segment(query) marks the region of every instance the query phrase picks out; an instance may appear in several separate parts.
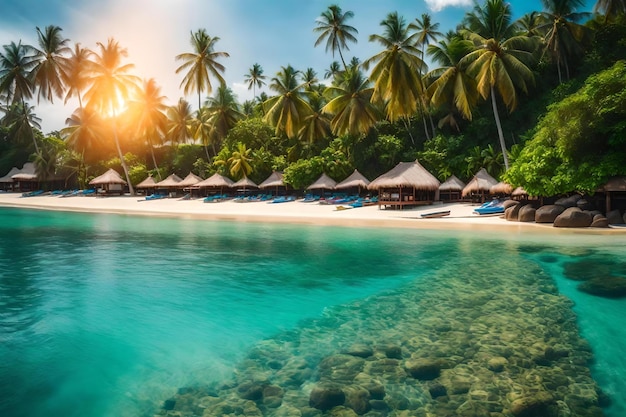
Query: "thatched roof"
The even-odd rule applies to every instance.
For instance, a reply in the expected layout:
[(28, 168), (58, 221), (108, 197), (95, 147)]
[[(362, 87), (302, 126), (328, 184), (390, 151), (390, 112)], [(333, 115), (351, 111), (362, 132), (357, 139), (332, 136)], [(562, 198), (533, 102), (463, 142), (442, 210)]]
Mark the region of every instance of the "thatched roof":
[(461, 191), (465, 187), (465, 183), (462, 182), (459, 178), (454, 175), (450, 177), (443, 183), (439, 186), (439, 190), (442, 191)]
[(440, 185), (440, 181), (429, 172), (417, 161), (413, 162), (401, 162), (388, 172), (380, 176), (371, 182), (368, 187), (370, 189), (393, 188), (398, 187), (410, 187), (423, 190), (437, 190)]
[(138, 184), (137, 184), (136, 188), (155, 188), (156, 186), (156, 182), (152, 176), (150, 174), (150, 176)]
[(324, 173), (322, 173), (322, 175), (313, 183), (306, 188), (309, 190), (318, 189), (333, 190), (336, 186), (336, 181), (334, 181), (334, 180)]
[(37, 180), (36, 169), (34, 164), (30, 162), (26, 162), (20, 171), (10, 177), (14, 180), (21, 181), (30, 181)]
[(264, 188), (269, 188), (274, 187), (285, 186), (284, 182), (283, 181), (283, 173), (278, 171), (274, 171), (267, 179), (260, 184), (259, 183), (259, 188), (263, 189)]
[(492, 177), (491, 177), (484, 168), (481, 168), (468, 183), (465, 187), (462, 192), (462, 196), (464, 197), (472, 193), (485, 192), (490, 192), (491, 188), (499, 182)]
[(192, 188), (199, 188), (220, 187), (230, 187), (235, 183), (231, 179), (222, 175), (217, 172), (210, 177), (202, 181), (195, 184)]
[(520, 186), (521, 187), (517, 187), (516, 189), (512, 191), (511, 195), (514, 196), (521, 196), (526, 195), (528, 194), (524, 188)]
[(103, 174), (93, 179), (89, 182), (89, 185), (95, 185), (116, 184), (126, 184), (126, 181), (122, 179), (122, 178), (118, 172), (111, 168)]
[(259, 187), (255, 182), (251, 180), (247, 177), (244, 177), (233, 184), (232, 183), (232, 188), (257, 188)]
[(193, 186), (202, 181), (203, 179), (200, 177), (190, 172), (179, 184), (178, 182), (178, 187), (184, 188)]
[(344, 180), (339, 183), (335, 186), (335, 189), (362, 188), (367, 188), (371, 182), (367, 178), (360, 173), (356, 168), (353, 173), (348, 177)]
[(511, 194), (513, 190), (512, 186), (510, 184), (503, 182), (498, 182), (496, 185), (492, 186), (489, 190), (491, 194)]
[(609, 179), (605, 185), (600, 188), (606, 192), (626, 192), (626, 177), (622, 176), (617, 176)]
[(158, 187), (165, 188), (174, 188), (179, 187), (179, 183), (183, 180), (175, 174), (172, 174), (165, 179), (155, 184), (158, 189)]
[(0, 178), (0, 183), (13, 183), (14, 181), (12, 177), (12, 176), (17, 174), (21, 171), (16, 167), (13, 167), (5, 176), (1, 177)]

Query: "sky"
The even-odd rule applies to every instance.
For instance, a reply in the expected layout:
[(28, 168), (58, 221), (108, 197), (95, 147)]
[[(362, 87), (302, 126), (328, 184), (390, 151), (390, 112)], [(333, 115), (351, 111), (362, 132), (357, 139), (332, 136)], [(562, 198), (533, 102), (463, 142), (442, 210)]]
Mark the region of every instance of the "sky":
[[(20, 41), (33, 45), (37, 45), (36, 28), (51, 25), (61, 26), (65, 37), (70, 39), (70, 47), (79, 42), (84, 47), (95, 49), (97, 41), (105, 44), (109, 38), (114, 38), (127, 50), (128, 56), (124, 62), (134, 64), (133, 74), (143, 79), (154, 78), (171, 105), (184, 95), (180, 86), (183, 75), (174, 73), (179, 64), (174, 57), (179, 54), (192, 51), (190, 43), (191, 33), (203, 27), (211, 37), (219, 37), (215, 50), (229, 53), (230, 57), (219, 60), (226, 67), (224, 78), (241, 102), (254, 97), (244, 81), (250, 68), (255, 63), (261, 64), (269, 84), (272, 77), (284, 66), (291, 65), (300, 71), (312, 67), (321, 79), (333, 60), (339, 61), (339, 57), (325, 51), (325, 43), (314, 48), (317, 36), (313, 31), (316, 19), (332, 4), (338, 4), (344, 11), (353, 11), (354, 17), (347, 22), (358, 30), (358, 43), (349, 45), (350, 50), (343, 53), (347, 61), (355, 55), (362, 61), (381, 51), (380, 45), (368, 41), (369, 35), (381, 32), (380, 23), (388, 13), (396, 11), (409, 23), (428, 12), (434, 22), (439, 23), (441, 33), (453, 29), (473, 6), (473, 0), (183, 0), (24, 0), (0, 0), (0, 46)], [(78, 106), (77, 102), (71, 101), (64, 105), (62, 100), (36, 103), (36, 98), (31, 102), (42, 121), (42, 129), (44, 133), (63, 128), (65, 121)], [(530, 11), (543, 9), (541, 0), (510, 0), (515, 19)], [(197, 95), (187, 96), (193, 108), (197, 108)], [(586, 11), (590, 11), (595, 1), (586, 0)], [(266, 85), (261, 91), (271, 93)], [(218, 82), (212, 80), (215, 89)]]

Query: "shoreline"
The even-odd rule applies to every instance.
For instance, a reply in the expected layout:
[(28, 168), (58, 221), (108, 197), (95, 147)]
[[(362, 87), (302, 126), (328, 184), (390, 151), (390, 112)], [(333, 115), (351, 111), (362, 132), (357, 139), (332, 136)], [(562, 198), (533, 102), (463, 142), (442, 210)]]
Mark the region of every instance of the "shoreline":
[[(185, 200), (174, 198), (149, 201), (141, 196), (108, 196), (104, 197), (84, 196), (64, 197), (45, 195), (47, 196), (22, 197), (20, 193), (0, 193), (0, 207), (101, 214), (108, 214), (221, 221), (265, 223), (281, 223), (324, 226), (427, 229), (434, 230), (499, 231), (522, 233), (573, 234), (594, 235), (622, 235), (623, 231), (618, 229), (580, 228), (565, 229), (546, 224), (511, 222), (505, 220), (500, 216), (491, 216), (487, 217), (471, 214), (477, 206), (470, 203), (456, 203), (436, 204), (400, 210), (387, 210), (374, 206), (337, 210), (337, 206), (314, 203), (306, 203), (300, 200), (283, 203), (222, 201), (213, 203), (204, 203), (202, 199)], [(450, 215), (445, 217), (424, 219), (419, 216), (424, 213), (444, 210), (450, 210)]]

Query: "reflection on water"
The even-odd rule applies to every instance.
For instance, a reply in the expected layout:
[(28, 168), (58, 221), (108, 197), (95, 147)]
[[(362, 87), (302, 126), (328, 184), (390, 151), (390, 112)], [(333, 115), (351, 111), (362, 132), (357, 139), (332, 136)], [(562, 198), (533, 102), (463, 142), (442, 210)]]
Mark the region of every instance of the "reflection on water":
[[(225, 223), (10, 210), (1, 209), (0, 214), (0, 330), (0, 392), (11, 394), (0, 396), (0, 415), (19, 417), (49, 415), (80, 416), (147, 415), (180, 387), (202, 384), (229, 376), (252, 347), (264, 339), (298, 329), (310, 320), (325, 316), (335, 325), (342, 326), (342, 313), (364, 311), (364, 300), (398, 289), (409, 291), (412, 285), (432, 278), (440, 271), (453, 269), (462, 282), (481, 269), (497, 272), (499, 259), (524, 254), (555, 277), (561, 291), (574, 299), (581, 296), (562, 283), (563, 254), (573, 257), (589, 252), (571, 245), (567, 238), (557, 237), (537, 248), (531, 236), (474, 236), (470, 233), (330, 228), (278, 225)], [(612, 342), (615, 329), (594, 325), (595, 315), (581, 308), (586, 302), (576, 301), (584, 334), (596, 347), (598, 379), (604, 388), (618, 397), (620, 385), (612, 385), (617, 373), (624, 375), (625, 364), (610, 362), (611, 370), (603, 369), (599, 345), (612, 357), (622, 342)], [(615, 251), (619, 244), (606, 245), (599, 237), (589, 237), (599, 252)], [(594, 299), (593, 310), (605, 311), (605, 299)], [(622, 302), (613, 300), (612, 310), (624, 311)], [(544, 263), (540, 256), (552, 256), (557, 262)], [(439, 282), (442, 291), (452, 284)]]

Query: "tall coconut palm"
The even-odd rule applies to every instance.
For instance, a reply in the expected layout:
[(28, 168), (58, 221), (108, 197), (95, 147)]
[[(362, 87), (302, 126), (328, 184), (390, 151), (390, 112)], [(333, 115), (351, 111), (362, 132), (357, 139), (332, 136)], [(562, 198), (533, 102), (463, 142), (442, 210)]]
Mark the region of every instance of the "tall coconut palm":
[(318, 81), (316, 72), (313, 68), (309, 67), (305, 71), (300, 73), (302, 81), (304, 85), (305, 90), (310, 91), (312, 91), (315, 85)]
[(93, 64), (90, 69), (91, 85), (85, 95), (87, 106), (96, 108), (103, 116), (111, 118), (112, 134), (130, 192), (134, 196), (134, 190), (129, 174), (128, 167), (124, 159), (118, 136), (117, 119), (121, 110), (125, 105), (132, 92), (137, 89), (139, 78), (134, 75), (127, 73), (133, 68), (133, 64), (123, 64), (122, 59), (127, 56), (127, 50), (121, 47), (118, 42), (111, 37), (106, 44), (99, 42), (97, 44), (99, 51), (93, 53)]
[(345, 69), (348, 69), (342, 53), (342, 49), (349, 50), (348, 42), (358, 43), (355, 35), (358, 35), (358, 30), (352, 26), (348, 25), (346, 21), (354, 17), (354, 13), (350, 11), (343, 12), (341, 8), (337, 5), (331, 5), (321, 15), (316, 21), (316, 27), (313, 29), (314, 33), (319, 33), (319, 36), (314, 45), (317, 46), (326, 40), (325, 52), (331, 51), (333, 58), (336, 50), (338, 53)]
[(347, 135), (357, 136), (366, 134), (375, 124), (380, 118), (380, 112), (372, 102), (371, 100), (374, 90), (370, 85), (370, 81), (363, 74), (358, 68), (350, 68), (344, 75), (343, 81), (339, 85), (327, 87), (325, 94), (332, 98), (323, 109), (324, 112), (332, 115), (331, 126), (333, 133), (338, 136)]
[(14, 102), (22, 102), (23, 105), (26, 100), (32, 98), (34, 91), (34, 86), (30, 74), (32, 70), (38, 64), (34, 57), (32, 46), (23, 44), (19, 41), (17, 45), (13, 42), (3, 46), (3, 52), (0, 53), (0, 93), (5, 94), (7, 104)]
[(304, 119), (313, 112), (305, 98), (307, 93), (303, 91), (304, 84), (299, 84), (298, 79), (299, 71), (295, 70), (292, 66), (288, 65), (287, 67), (283, 67), (272, 80), (269, 88), (278, 94), (270, 98), (264, 102), (263, 107), (266, 113), (265, 120), (274, 126), (278, 135), (282, 130), (290, 138), (295, 138), (299, 130)]
[(184, 99), (180, 98), (176, 105), (169, 107), (166, 112), (168, 120), (167, 127), (167, 139), (173, 144), (182, 144), (187, 142), (187, 140), (194, 137), (192, 133), (192, 125), (193, 115), (190, 104)]
[(517, 30), (529, 37), (541, 37), (543, 36), (540, 31), (540, 27), (545, 24), (545, 20), (542, 14), (536, 11), (533, 11), (524, 15), (515, 23)]
[(70, 56), (67, 58), (63, 81), (66, 88), (65, 103), (72, 97), (76, 96), (79, 102), (79, 107), (83, 108), (82, 95), (91, 82), (88, 75), (91, 70), (90, 66), (94, 63), (90, 59), (91, 52), (88, 48), (83, 48), (80, 43), (76, 43), (70, 53)]
[(236, 150), (232, 152), (232, 156), (228, 160), (227, 162), (230, 166), (230, 173), (233, 178), (239, 178), (248, 177), (252, 173), (253, 169), (251, 164), (250, 164), (252, 160), (251, 149), (248, 149), (244, 143), (238, 142)]
[(62, 29), (58, 26), (49, 25), (45, 27), (43, 31), (37, 26), (38, 41), (39, 49), (35, 48), (35, 59), (37, 63), (36, 67), (32, 70), (34, 83), (38, 90), (37, 98), (38, 102), (42, 96), (48, 101), (53, 102), (54, 97), (62, 98), (64, 93), (64, 82), (67, 78), (66, 74), (68, 58), (64, 56), (71, 52), (71, 48), (68, 47), (69, 39), (63, 37), (61, 33)]
[(545, 49), (552, 58), (557, 68), (560, 83), (564, 82), (562, 72), (565, 69), (565, 78), (570, 79), (570, 68), (569, 61), (574, 57), (583, 55), (583, 48), (582, 43), (589, 39), (591, 34), (590, 29), (582, 25), (575, 23), (582, 19), (589, 16), (589, 13), (577, 13), (576, 9), (584, 6), (584, 0), (542, 0), (545, 10), (542, 14), (546, 22), (538, 28), (545, 33)]
[(102, 144), (102, 140), (107, 134), (107, 126), (99, 112), (94, 107), (80, 107), (73, 112), (73, 114), (65, 120), (66, 127), (60, 130), (61, 138), (64, 139), (69, 148), (73, 149), (81, 158), (81, 164), (85, 163), (86, 156), (90, 151), (95, 155), (99, 154), (99, 149)]
[(620, 15), (626, 14), (626, 0), (597, 0), (593, 10), (595, 14), (596, 13), (602, 13), (605, 17), (605, 22), (612, 20), (616, 18)]
[(161, 90), (153, 78), (143, 82), (143, 86), (129, 103), (129, 120), (132, 124), (131, 129), (135, 132), (136, 136), (143, 139), (147, 142), (150, 149), (153, 162), (155, 168), (160, 175), (154, 152), (154, 148), (155, 144), (162, 144), (165, 133), (167, 129), (167, 117), (165, 114), (167, 107), (165, 103), (166, 97), (161, 94)]
[(253, 97), (256, 98), (256, 87), (260, 88), (267, 83), (264, 82), (267, 77), (262, 73), (264, 73), (263, 69), (260, 64), (256, 63), (249, 69), (248, 74), (244, 75), (247, 77), (243, 80), (248, 84), (248, 90), (253, 89)]
[(194, 52), (180, 54), (175, 57), (176, 61), (181, 61), (184, 63), (176, 69), (176, 74), (186, 71), (180, 86), (184, 88), (184, 94), (187, 95), (194, 91), (198, 93), (198, 107), (201, 108), (201, 93), (211, 94), (212, 90), (211, 75), (215, 77), (221, 85), (225, 83), (222, 73), (225, 71), (225, 66), (218, 62), (218, 58), (225, 58), (230, 56), (227, 52), (215, 52), (215, 45), (221, 39), (218, 37), (212, 37), (207, 34), (205, 29), (199, 29), (195, 33), (191, 32), (191, 44)]
[(302, 125), (298, 133), (298, 138), (303, 141), (311, 143), (328, 136), (330, 132), (330, 120), (327, 114), (323, 113), (323, 108), (326, 103), (324, 96), (316, 92), (312, 92), (309, 96), (309, 102), (312, 112), (304, 118)]
[(339, 62), (336, 61), (332, 61), (328, 69), (325, 71), (324, 76), (325, 79), (331, 79), (334, 81), (342, 72)]
[(34, 111), (34, 107), (25, 102), (17, 101), (8, 107), (5, 115), (0, 121), (0, 125), (7, 127), (10, 137), (12, 137), (18, 142), (25, 143), (31, 140), (34, 145), (35, 154), (39, 154), (40, 150), (37, 142), (34, 128), (41, 129), (41, 118), (37, 117)]
[(468, 65), (467, 72), (476, 79), (478, 92), (486, 100), (490, 96), (506, 170), (509, 168), (505, 142), (498, 111), (496, 93), (500, 96), (510, 112), (517, 107), (518, 97), (518, 90), (527, 94), (529, 88), (534, 82), (534, 76), (531, 67), (535, 62), (533, 52), (537, 44), (536, 39), (518, 34), (512, 21), (510, 6), (502, 0), (487, 0), (483, 6), (476, 4), (472, 12), (467, 14), (464, 20), (466, 27), (463, 32), (474, 44), (475, 49), (461, 60), (461, 65)]
[(385, 105), (387, 118), (392, 122), (404, 117), (409, 117), (415, 114), (422, 93), (420, 75), (425, 65), (420, 56), (420, 52), (415, 45), (414, 38), (409, 35), (408, 27), (403, 17), (394, 12), (390, 14), (379, 24), (384, 27), (382, 35), (376, 34), (370, 35), (369, 42), (377, 42), (384, 47), (383, 51), (364, 61), (363, 66), (367, 70), (370, 65), (374, 65), (369, 79), (375, 82), (372, 100)]
[[(215, 131), (218, 140), (221, 141), (225, 138), (231, 128), (240, 120), (244, 117), (239, 108), (239, 105), (232, 90), (222, 83), (218, 88), (214, 96), (208, 98), (205, 104), (210, 114)], [(216, 155), (215, 143), (212, 143), (214, 152)]]
[[(460, 64), (462, 58), (473, 50), (474, 45), (471, 41), (464, 39), (456, 33), (452, 33), (436, 44), (428, 45), (428, 53), (434, 63), (441, 65), (428, 73), (425, 78), (433, 81), (427, 88), (426, 92), (432, 105), (436, 107), (449, 106), (468, 120), (472, 120), (472, 112), (478, 101), (478, 94), (475, 81)], [(444, 119), (451, 125), (459, 128), (451, 111)]]
[(211, 160), (208, 150), (209, 143), (213, 146), (215, 155), (215, 148), (214, 144), (218, 141), (212, 113), (207, 107), (202, 107), (196, 111), (194, 116), (189, 123), (189, 129), (191, 137), (200, 142), (204, 148), (207, 161)]

